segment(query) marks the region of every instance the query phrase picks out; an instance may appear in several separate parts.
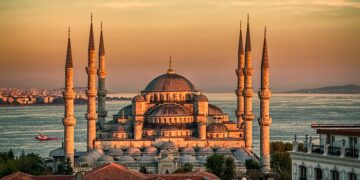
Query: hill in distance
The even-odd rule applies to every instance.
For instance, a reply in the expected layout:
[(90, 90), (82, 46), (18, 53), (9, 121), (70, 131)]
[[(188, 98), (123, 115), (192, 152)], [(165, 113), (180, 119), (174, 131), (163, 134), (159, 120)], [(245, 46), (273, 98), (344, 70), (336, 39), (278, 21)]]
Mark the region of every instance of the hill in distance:
[(286, 92), (289, 93), (317, 93), (322, 94), (320, 93), (327, 94), (360, 94), (360, 87), (359, 85), (349, 84), (350, 85), (336, 86), (330, 86), (317, 88), (307, 89), (303, 89), (292, 91)]

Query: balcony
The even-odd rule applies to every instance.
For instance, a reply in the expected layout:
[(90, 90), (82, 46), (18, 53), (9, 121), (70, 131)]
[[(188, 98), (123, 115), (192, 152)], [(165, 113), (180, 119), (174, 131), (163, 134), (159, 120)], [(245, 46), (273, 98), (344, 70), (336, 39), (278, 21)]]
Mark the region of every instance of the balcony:
[(345, 148), (345, 156), (347, 157), (351, 157), (358, 158), (359, 156), (359, 149), (347, 148)]
[(323, 154), (324, 152), (324, 147), (321, 145), (312, 145), (312, 149), (311, 152), (314, 153), (319, 154)]
[(329, 146), (328, 149), (328, 154), (333, 155), (335, 155), (340, 156), (341, 152), (341, 151), (340, 147)]

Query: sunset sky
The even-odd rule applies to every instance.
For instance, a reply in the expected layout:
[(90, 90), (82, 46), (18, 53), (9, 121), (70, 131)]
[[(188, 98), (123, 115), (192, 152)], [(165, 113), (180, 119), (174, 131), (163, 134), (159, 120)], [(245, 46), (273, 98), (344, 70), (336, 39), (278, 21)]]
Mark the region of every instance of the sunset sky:
[(0, 0), (0, 87), (39, 88), (56, 88), (64, 86), (64, 72), (67, 38), (67, 27), (71, 27), (72, 48), (75, 71), (75, 86), (86, 87), (87, 46), (89, 33), (90, 13), (94, 13), (95, 42), (98, 47), (100, 24), (103, 20), (106, 55), (107, 77), (107, 89), (113, 92), (136, 92), (143, 89), (155, 77), (166, 72), (170, 54), (173, 58), (175, 72), (184, 76), (194, 83), (197, 89), (207, 92), (234, 92), (236, 81), (237, 48), (239, 29), (239, 21), (243, 20), (243, 30), (245, 30), (246, 14), (250, 14), (253, 65), (254, 67), (253, 83), (255, 91), (259, 86), (260, 65), (264, 25), (268, 30), (268, 49), (270, 62), (271, 88), (276, 92), (305, 88), (319, 87), (330, 85), (360, 84), (360, 1), (330, 0), (280, 0), (274, 1), (260, 0), (256, 1), (224, 0), (139, 0), (132, 1), (124, 0), (117, 1), (71, 0), (55, 1), (43, 0)]

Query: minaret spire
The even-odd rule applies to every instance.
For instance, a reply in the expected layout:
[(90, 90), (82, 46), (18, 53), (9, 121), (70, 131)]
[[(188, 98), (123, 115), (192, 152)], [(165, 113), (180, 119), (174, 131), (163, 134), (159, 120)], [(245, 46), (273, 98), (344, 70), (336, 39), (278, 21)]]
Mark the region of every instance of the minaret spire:
[(267, 173), (270, 172), (270, 126), (272, 122), (272, 120), (269, 114), (269, 110), (271, 93), (269, 86), (269, 62), (267, 50), (266, 30), (266, 26), (265, 28), (264, 33), (264, 40), (262, 57), (261, 66), (261, 86), (259, 92), (258, 90), (258, 94), (260, 101), (260, 118), (258, 118), (258, 122), (260, 127), (260, 158), (261, 168), (263, 173)]
[(236, 69), (237, 81), (237, 88), (235, 92), (236, 92), (237, 98), (237, 108), (235, 112), (237, 119), (237, 127), (239, 128), (243, 128), (242, 126), (243, 122), (243, 118), (242, 116), (244, 112), (244, 97), (242, 91), (243, 93), (244, 85), (244, 75), (243, 71), (244, 65), (244, 52), (242, 35), (241, 20), (240, 22), (240, 26), (238, 50), (238, 68)]
[(244, 100), (244, 111), (243, 118), (245, 122), (245, 130), (244, 128), (245, 136), (245, 148), (249, 150), (250, 151), (252, 151), (252, 122), (254, 118), (254, 115), (252, 109), (252, 98), (253, 94), (252, 83), (252, 73), (253, 69), (252, 67), (251, 48), (250, 37), (250, 33), (249, 14), (247, 17), (247, 31), (246, 36), (245, 53), (245, 57), (244, 78), (244, 88), (243, 92)]
[(172, 63), (172, 58), (170, 55), (169, 60), (169, 68), (167, 72), (169, 74), (173, 74), (176, 72), (173, 70)]
[(88, 151), (94, 148), (95, 141), (96, 137), (96, 121), (97, 117), (96, 108), (96, 97), (97, 93), (96, 88), (96, 75), (95, 54), (96, 54), (95, 49), (94, 43), (93, 26), (93, 16), (91, 12), (91, 17), (90, 32), (89, 37), (88, 58), (88, 67), (86, 67), (86, 71), (88, 75), (88, 87), (86, 93), (86, 94), (88, 98), (87, 109), (87, 113), (85, 114), (87, 121), (87, 149)]
[(98, 119), (100, 128), (102, 129), (105, 123), (106, 115), (107, 117), (106, 104), (106, 97), (107, 91), (105, 88), (106, 69), (105, 66), (105, 52), (103, 34), (103, 25), (101, 21), (100, 43), (99, 44), (99, 59), (98, 76), (98, 112), (97, 110), (98, 115)]
[(69, 26), (68, 33), (68, 40), (67, 51), (65, 67), (65, 90), (63, 91), (63, 95), (65, 103), (64, 102), (65, 108), (64, 117), (62, 120), (64, 127), (64, 154), (65, 158), (70, 158), (70, 160), (73, 166), (74, 160), (74, 128), (76, 124), (76, 120), (74, 117), (74, 104), (75, 92), (73, 89), (74, 85), (73, 84), (73, 69), (72, 54), (71, 47), (70, 32), (70, 28)]

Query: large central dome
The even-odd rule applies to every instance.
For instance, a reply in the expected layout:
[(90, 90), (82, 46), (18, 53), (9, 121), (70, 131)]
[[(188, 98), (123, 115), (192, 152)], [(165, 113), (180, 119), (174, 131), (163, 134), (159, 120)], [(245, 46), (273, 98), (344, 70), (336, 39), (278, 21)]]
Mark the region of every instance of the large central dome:
[(144, 91), (147, 92), (171, 92), (188, 91), (192, 92), (196, 90), (194, 86), (189, 80), (182, 76), (174, 73), (168, 73), (170, 72), (167, 73), (159, 76), (152, 80), (146, 87)]

